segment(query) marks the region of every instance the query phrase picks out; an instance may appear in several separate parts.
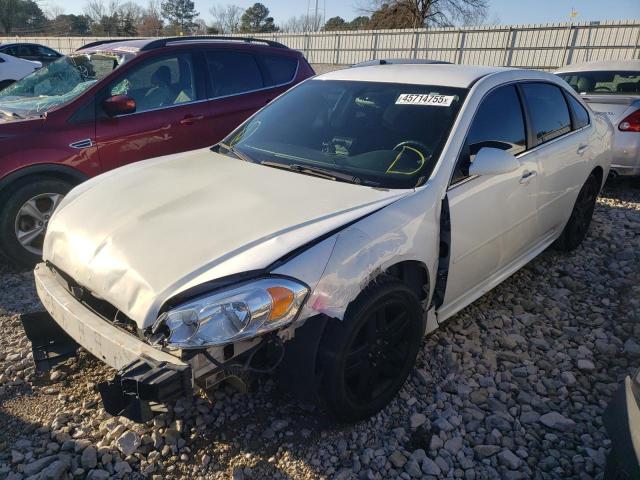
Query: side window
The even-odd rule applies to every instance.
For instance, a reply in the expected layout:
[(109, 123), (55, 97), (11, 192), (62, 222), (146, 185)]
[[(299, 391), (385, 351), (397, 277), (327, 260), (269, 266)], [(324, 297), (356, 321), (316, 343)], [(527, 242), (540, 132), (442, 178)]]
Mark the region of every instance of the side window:
[(535, 144), (541, 144), (565, 134), (571, 131), (571, 124), (569, 112), (564, 96), (558, 87), (550, 84), (538, 83), (524, 83), (522, 88), (531, 118), (533, 131), (535, 138)]
[(478, 151), (483, 147), (499, 148), (516, 155), (525, 150), (526, 146), (526, 136), (522, 108), (515, 86), (510, 85), (497, 88), (487, 95), (483, 100), (477, 111), (470, 128), (460, 157), (453, 176), (452, 184), (469, 176), (469, 167)]
[(53, 58), (58, 57), (58, 54), (53, 50), (47, 47), (40, 45), (36, 45), (35, 47), (37, 50), (37, 55), (50, 57)]
[(210, 89), (212, 98), (237, 94), (259, 89), (264, 87), (263, 79), (259, 68), (253, 55), (241, 52), (217, 50), (211, 50), (206, 52), (206, 60), (210, 78), (212, 84)]
[(589, 116), (587, 111), (571, 94), (567, 93), (565, 95), (568, 101), (568, 103), (572, 112), (573, 120), (573, 129), (576, 130), (584, 127), (589, 124)]
[(271, 79), (270, 85), (280, 85), (290, 83), (293, 79), (297, 69), (298, 64), (298, 60), (295, 58), (284, 56), (268, 55), (264, 55), (260, 57)]
[(174, 55), (152, 60), (134, 68), (108, 87), (108, 95), (126, 95), (136, 100), (136, 113), (157, 108), (181, 104), (196, 100), (194, 72), (190, 53), (185, 53)]

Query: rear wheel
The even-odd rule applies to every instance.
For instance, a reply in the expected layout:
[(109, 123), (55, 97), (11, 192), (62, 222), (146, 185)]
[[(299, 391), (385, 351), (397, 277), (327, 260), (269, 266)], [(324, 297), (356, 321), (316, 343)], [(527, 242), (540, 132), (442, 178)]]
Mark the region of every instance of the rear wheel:
[(397, 279), (386, 278), (369, 287), (350, 305), (343, 321), (334, 320), (326, 326), (319, 354), (322, 371), (321, 397), (331, 414), (340, 420), (355, 421), (371, 416), (388, 404), (401, 388), (414, 364), (424, 333), (421, 305), (414, 292)]
[(24, 267), (31, 267), (41, 259), (44, 236), (51, 216), (64, 196), (74, 186), (70, 183), (59, 179), (39, 177), (24, 180), (9, 190), (3, 197), (0, 209), (0, 251), (14, 264)]
[(581, 189), (577, 198), (569, 220), (566, 225), (561, 235), (557, 240), (556, 245), (560, 250), (569, 251), (573, 250), (579, 246), (586, 236), (591, 222), (599, 190), (600, 184), (596, 175), (592, 172)]

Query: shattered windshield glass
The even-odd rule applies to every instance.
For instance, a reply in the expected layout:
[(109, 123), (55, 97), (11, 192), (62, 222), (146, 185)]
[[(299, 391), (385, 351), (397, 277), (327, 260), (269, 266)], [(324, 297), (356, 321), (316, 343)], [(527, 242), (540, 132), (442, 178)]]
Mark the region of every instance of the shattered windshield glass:
[(110, 73), (132, 57), (128, 54), (108, 52), (94, 52), (96, 53), (75, 54), (63, 57), (20, 80), (3, 90), (0, 94), (0, 116), (19, 118), (41, 115), (58, 106), (67, 103), (80, 95), (95, 83)]

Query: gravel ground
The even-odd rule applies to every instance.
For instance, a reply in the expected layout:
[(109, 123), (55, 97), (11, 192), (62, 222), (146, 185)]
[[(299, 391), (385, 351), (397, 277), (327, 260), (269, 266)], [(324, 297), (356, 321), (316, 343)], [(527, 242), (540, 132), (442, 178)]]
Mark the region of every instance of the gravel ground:
[(550, 250), (452, 319), (445, 326), (425, 340), (416, 369), (398, 397), (376, 417), (355, 425), (334, 424), (311, 407), (293, 402), (279, 392), (271, 380), (264, 380), (249, 395), (220, 390), (210, 397), (178, 401), (168, 413), (143, 426), (106, 415), (100, 406), (95, 384), (111, 375), (110, 370), (85, 353), (48, 375), (34, 375), (29, 345), (17, 320), (20, 313), (39, 308), (30, 272), (18, 273), (0, 265), (0, 321), (4, 334), (0, 338), (0, 477), (13, 478), (187, 478), (326, 478), (353, 479), (420, 478), (509, 479), (532, 478), (600, 478), (610, 443), (602, 426), (601, 413), (619, 383), (640, 361), (640, 188), (627, 182), (609, 185), (598, 203), (590, 235), (580, 248), (568, 256)]

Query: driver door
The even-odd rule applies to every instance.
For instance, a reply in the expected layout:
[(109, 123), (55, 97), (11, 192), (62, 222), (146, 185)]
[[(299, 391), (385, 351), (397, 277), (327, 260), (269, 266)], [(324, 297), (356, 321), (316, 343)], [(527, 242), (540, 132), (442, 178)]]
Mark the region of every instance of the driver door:
[[(449, 270), (443, 308), (456, 310), (472, 301), (490, 288), (477, 288), (489, 284), (491, 278), (525, 252), (535, 243), (537, 218), (536, 200), (538, 192), (537, 175), (537, 164), (534, 156), (526, 152), (526, 130), (520, 98), (515, 85), (505, 85), (491, 91), (482, 101), (468, 133), (464, 148), (457, 165), (447, 194), (449, 205), (451, 225), (451, 238)], [(477, 152), (483, 147), (501, 148), (518, 157), (520, 165), (515, 171), (497, 175), (469, 176), (469, 168)]]
[[(153, 58), (132, 68), (111, 83), (98, 97), (96, 128), (96, 139), (101, 162), (106, 169), (111, 169), (136, 161), (176, 153), (206, 146), (211, 135), (206, 124), (207, 104), (202, 100), (205, 96), (203, 84), (198, 79), (195, 57), (189, 52), (180, 51), (169, 55)], [(136, 112), (113, 117), (108, 116), (102, 107), (102, 101), (114, 95), (125, 95), (136, 100)]]

